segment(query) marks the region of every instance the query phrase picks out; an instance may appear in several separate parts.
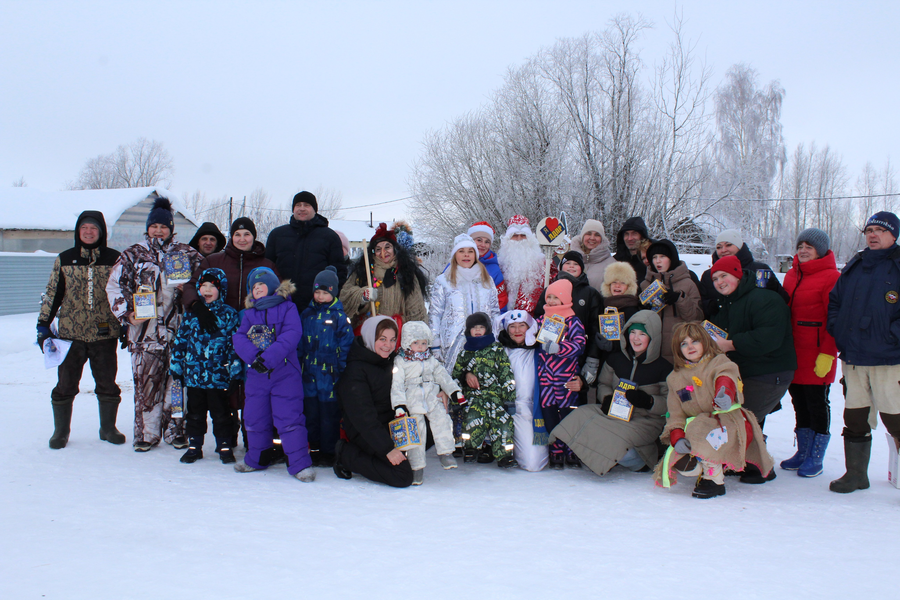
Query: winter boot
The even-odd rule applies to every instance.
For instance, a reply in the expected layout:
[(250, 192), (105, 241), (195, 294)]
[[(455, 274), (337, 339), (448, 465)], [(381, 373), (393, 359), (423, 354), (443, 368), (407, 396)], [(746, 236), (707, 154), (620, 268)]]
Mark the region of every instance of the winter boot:
[(549, 465), (551, 469), (557, 470), (561, 470), (565, 468), (565, 456), (563, 452), (551, 452), (549, 456)]
[(116, 429), (116, 421), (118, 406), (118, 402), (99, 401), (100, 426), (99, 435), (100, 440), (119, 445), (124, 444), (126, 440), (126, 436)]
[(51, 405), (53, 410), (55, 431), (49, 441), (49, 447), (52, 449), (60, 449), (65, 448), (69, 437), (72, 412), (72, 402), (68, 402), (63, 404), (52, 403)]
[(717, 484), (714, 480), (708, 479), (700, 478), (695, 487), (692, 493), (693, 497), (701, 499), (707, 499), (719, 496), (723, 496), (726, 492), (724, 484)]
[(232, 464), (236, 463), (236, 459), (232, 449), (230, 448), (223, 448), (218, 451), (220, 459), (223, 464)]
[(333, 467), (335, 463), (335, 454), (323, 452), (319, 451), (318, 464), (314, 466), (325, 467)]
[(503, 468), (513, 468), (518, 466), (516, 459), (512, 455), (508, 455), (501, 458), (498, 462), (498, 467)]
[(316, 470), (312, 467), (308, 467), (295, 474), (295, 477), (302, 482), (309, 483), (315, 481), (316, 475)]
[(797, 451), (792, 457), (785, 460), (780, 463), (780, 467), (785, 470), (798, 470), (807, 458), (812, 447), (813, 441), (816, 435), (812, 429), (806, 428), (798, 428), (795, 430), (797, 445)]
[(203, 458), (202, 448), (203, 442), (203, 437), (189, 437), (189, 443), (187, 452), (181, 457), (180, 462), (188, 464), (194, 463), (196, 461)]
[(461, 446), (456, 446), (453, 451), (452, 454), (453, 457), (458, 459), (460, 458), (464, 458), (465, 452), (464, 448)]
[(490, 445), (485, 444), (478, 452), (476, 462), (480, 464), (488, 464), (494, 461), (494, 458), (491, 447)]
[(342, 451), (346, 442), (341, 439), (335, 444), (335, 459), (333, 469), (336, 476), (340, 479), (348, 480), (352, 478), (352, 472), (344, 467), (341, 460)]
[(744, 470), (740, 475), (739, 482), (747, 484), (763, 484), (776, 478), (774, 467), (767, 476), (763, 476), (759, 467), (750, 463), (746, 463)]
[(581, 468), (582, 466), (581, 460), (575, 454), (570, 448), (566, 448), (565, 459), (566, 465), (572, 468)]
[(262, 470), (247, 465), (243, 460), (235, 463), (234, 468), (235, 471), (241, 473), (247, 473)]
[(182, 449), (187, 448), (189, 444), (187, 439), (182, 436), (176, 436), (172, 442), (172, 446), (176, 449)]
[(441, 464), (444, 469), (451, 469), (458, 468), (458, 463), (455, 457), (451, 454), (447, 454), (443, 455), (439, 455), (439, 459)]
[(421, 486), (424, 482), (424, 469), (412, 470), (413, 479), (411, 484), (414, 486)]
[(824, 455), (830, 440), (830, 435), (816, 433), (814, 439), (809, 455), (798, 470), (798, 475), (802, 477), (815, 477), (819, 475), (823, 472), (823, 467)]
[(857, 490), (867, 489), (869, 485), (867, 472), (871, 450), (871, 436), (861, 437), (852, 437), (844, 435), (844, 443), (846, 471), (844, 476), (831, 482), (829, 488), (832, 492), (843, 493), (850, 493)]
[(466, 447), (464, 450), (464, 463), (471, 463), (475, 462), (478, 457), (479, 451), (473, 448)]
[(133, 448), (135, 452), (147, 452), (151, 449), (152, 445), (148, 442), (141, 441), (137, 441), (133, 443)]

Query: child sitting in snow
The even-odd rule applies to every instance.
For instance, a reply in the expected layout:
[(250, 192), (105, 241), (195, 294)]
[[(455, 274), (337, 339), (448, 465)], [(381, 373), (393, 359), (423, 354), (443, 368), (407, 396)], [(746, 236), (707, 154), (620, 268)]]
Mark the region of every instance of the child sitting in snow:
[(303, 409), (303, 394), (301, 370), (296, 351), (303, 331), (295, 304), (290, 299), (290, 295), (296, 289), (289, 279), (280, 283), (274, 272), (267, 267), (258, 267), (250, 272), (247, 279), (247, 295), (242, 323), (233, 337), (236, 352), (250, 367), (247, 374), (244, 416), (249, 444), (244, 460), (234, 465), (237, 472), (250, 472), (264, 469), (268, 466), (260, 463), (261, 453), (273, 446), (273, 425), (277, 427), (288, 463), (288, 472), (303, 482), (314, 482), (315, 475), (309, 451)]
[(498, 466), (504, 468), (517, 466), (513, 454), (513, 418), (516, 399), (512, 371), (508, 357), (503, 347), (495, 341), (488, 315), (477, 311), (466, 319), (465, 344), (456, 361), (452, 376), (462, 384), (464, 396), (460, 404), (467, 404), (463, 425), (462, 437), (465, 443), (465, 462), (488, 463), (498, 459)]
[(313, 299), (301, 315), (303, 335), (297, 350), (303, 369), (304, 413), (313, 465), (330, 467), (334, 465), (335, 446), (339, 438), (341, 414), (334, 391), (334, 386), (346, 365), (347, 354), (354, 338), (352, 327), (340, 301), (335, 297), (339, 288), (337, 272), (332, 265), (316, 275), (313, 286), (314, 290)]
[[(415, 418), (420, 435), (425, 435), (427, 415), (437, 452), (443, 469), (458, 468), (457, 460), (452, 456), (454, 441), (451, 419), (447, 411), (447, 396), (452, 397), (453, 401), (459, 403), (461, 395), (460, 388), (443, 366), (428, 350), (434, 336), (429, 327), (422, 321), (412, 321), (404, 324), (401, 336), (401, 349), (395, 357), (391, 390), (391, 404), (398, 417), (408, 413)], [(426, 464), (424, 444), (408, 451), (407, 455), (413, 474), (413, 485), (421, 485), (423, 481), (423, 470)]]
[(233, 347), (232, 336), (240, 323), (237, 311), (224, 303), (222, 295), (227, 289), (227, 280), (223, 270), (210, 267), (202, 272), (198, 281), (199, 292), (207, 308), (216, 320), (218, 331), (209, 334), (201, 325), (197, 316), (190, 310), (185, 316), (176, 334), (170, 365), (171, 377), (185, 387), (186, 408), (185, 429), (189, 444), (188, 451), (179, 459), (184, 463), (191, 463), (203, 458), (202, 448), (207, 426), (207, 411), (212, 418), (216, 449), (223, 463), (234, 463), (235, 459), (231, 443), (234, 429), (228, 389), (241, 378), (242, 365)]
[(742, 408), (743, 386), (737, 365), (727, 358), (702, 326), (697, 321), (677, 324), (673, 333), (674, 370), (667, 378), (668, 391), (667, 404), (669, 415), (660, 439), (671, 446), (655, 469), (654, 478), (658, 485), (667, 487), (676, 482), (675, 471), (691, 477), (699, 477), (692, 494), (696, 498), (705, 499), (725, 494), (723, 467), (741, 472), (747, 462), (756, 465), (765, 477), (773, 467), (773, 460), (767, 451), (764, 439), (756, 418), (749, 410)]
[[(585, 350), (586, 336), (583, 325), (572, 309), (572, 283), (565, 279), (560, 279), (548, 286), (545, 293), (546, 302), (543, 315), (536, 320), (539, 330), (551, 316), (558, 316), (564, 320), (564, 328), (558, 341), (543, 341), (538, 356), (538, 381), (540, 388), (540, 404), (547, 432), (551, 432), (569, 413), (576, 405), (580, 393), (571, 386), (578, 374), (579, 358)], [(550, 444), (550, 467), (554, 469), (563, 469), (566, 463), (574, 467), (580, 467), (581, 463), (575, 454), (561, 440), (557, 439)]]

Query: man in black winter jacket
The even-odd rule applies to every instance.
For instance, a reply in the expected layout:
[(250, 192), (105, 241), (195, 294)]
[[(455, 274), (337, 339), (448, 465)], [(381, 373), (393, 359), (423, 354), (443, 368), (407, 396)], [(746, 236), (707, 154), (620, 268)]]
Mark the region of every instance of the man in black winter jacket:
[(226, 244), (226, 239), (215, 223), (209, 222), (204, 222), (198, 229), (192, 239), (190, 240), (189, 245), (200, 253), (204, 257), (222, 251)]
[(641, 258), (639, 248), (643, 239), (650, 239), (646, 225), (641, 216), (634, 216), (626, 220), (617, 234), (615, 260), (622, 262), (628, 262), (634, 269), (639, 283), (646, 277), (646, 266)]
[(342, 245), (338, 234), (328, 227), (328, 220), (317, 214), (318, 207), (315, 195), (306, 191), (301, 191), (293, 197), (292, 214), (289, 224), (278, 227), (269, 234), (266, 244), (266, 258), (274, 262), (281, 277), (291, 279), (297, 289), (292, 298), (300, 312), (308, 306), (312, 298), (315, 276), (329, 265), (334, 266), (338, 273), (339, 287), (343, 285), (347, 276), (344, 265)]

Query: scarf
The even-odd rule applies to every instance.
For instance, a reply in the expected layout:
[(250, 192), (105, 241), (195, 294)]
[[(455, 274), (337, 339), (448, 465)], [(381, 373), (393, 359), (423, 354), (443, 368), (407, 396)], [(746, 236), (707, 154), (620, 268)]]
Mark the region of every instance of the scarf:
[(540, 391), (538, 367), (538, 353), (534, 352), (533, 358), (535, 375), (534, 373), (535, 381), (533, 396), (533, 438), (532, 445), (546, 446), (550, 444), (549, 436), (542, 413), (540, 398)]
[(411, 361), (424, 361), (430, 358), (431, 354), (430, 349), (420, 352), (413, 352), (409, 349), (403, 349), (402, 347), (399, 353), (404, 360)]
[(483, 336), (477, 337), (473, 337), (466, 335), (466, 341), (464, 345), (464, 350), (471, 351), (479, 351), (493, 344), (495, 340), (493, 333), (487, 333)]
[[(370, 268), (373, 281), (373, 287), (378, 287), (381, 285), (386, 288), (392, 287), (397, 281), (397, 261), (396, 257), (389, 263), (383, 262), (376, 257), (372, 262)], [(382, 278), (376, 276), (376, 269), (383, 271)]]
[(258, 299), (254, 300), (254, 308), (258, 310), (265, 310), (277, 306), (286, 300), (286, 298), (278, 294), (274, 294)]

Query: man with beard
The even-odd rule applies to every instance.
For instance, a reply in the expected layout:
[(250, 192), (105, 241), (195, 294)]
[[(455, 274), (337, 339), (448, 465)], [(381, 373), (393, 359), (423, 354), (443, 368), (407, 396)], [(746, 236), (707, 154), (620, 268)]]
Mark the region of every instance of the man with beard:
[(625, 221), (618, 233), (616, 243), (616, 252), (614, 257), (617, 261), (628, 262), (634, 269), (639, 283), (646, 277), (646, 266), (642, 261), (639, 249), (642, 240), (650, 238), (646, 224), (640, 216), (634, 216)]
[(508, 301), (507, 310), (523, 310), (529, 313), (533, 313), (542, 292), (545, 263), (546, 259), (534, 234), (530, 228), (529, 220), (521, 215), (514, 215), (509, 220), (498, 251), (498, 260), (506, 286)]

